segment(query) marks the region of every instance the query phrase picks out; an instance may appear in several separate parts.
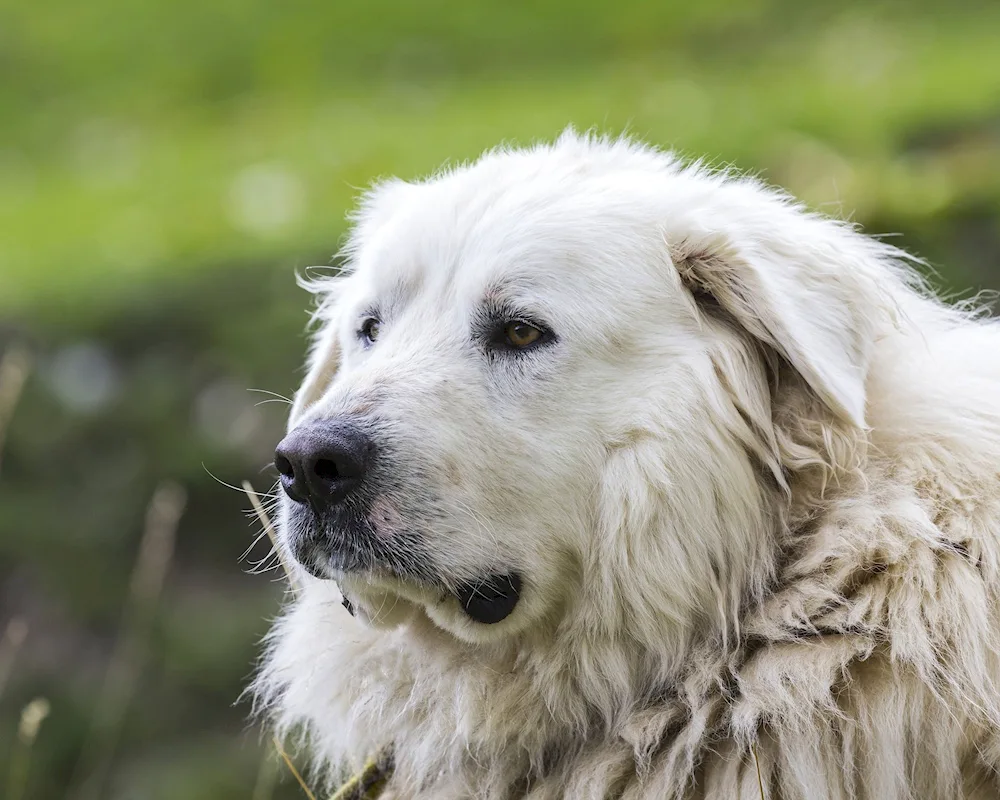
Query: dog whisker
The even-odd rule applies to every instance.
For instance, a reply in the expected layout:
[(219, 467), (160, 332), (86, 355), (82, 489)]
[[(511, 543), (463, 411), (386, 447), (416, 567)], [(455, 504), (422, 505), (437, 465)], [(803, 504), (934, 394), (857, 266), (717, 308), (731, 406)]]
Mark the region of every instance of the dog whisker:
[(271, 399), (262, 401), (260, 402), (282, 402), (289, 405), (292, 405), (292, 400), (285, 396), (275, 392), (257, 388), (248, 388), (247, 391), (271, 395)]

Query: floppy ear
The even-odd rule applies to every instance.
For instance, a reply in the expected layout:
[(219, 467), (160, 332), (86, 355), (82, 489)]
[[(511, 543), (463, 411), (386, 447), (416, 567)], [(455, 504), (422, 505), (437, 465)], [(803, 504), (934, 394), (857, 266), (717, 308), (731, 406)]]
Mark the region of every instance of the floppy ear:
[[(738, 325), (783, 357), (801, 376), (816, 395), (840, 418), (862, 428), (865, 424), (866, 379), (880, 314), (884, 314), (878, 282), (872, 276), (878, 268), (876, 251), (881, 245), (828, 221), (796, 215), (803, 241), (771, 235), (766, 231), (741, 243), (718, 231), (690, 235), (671, 246), (671, 260), (697, 301), (708, 302), (736, 321)], [(787, 217), (772, 220), (779, 226), (789, 221)]]
[(334, 305), (330, 278), (320, 283), (303, 283), (304, 287), (312, 291), (325, 293), (314, 316), (314, 320), (320, 320), (322, 325), (318, 333), (314, 336), (307, 360), (307, 370), (305, 379), (295, 395), (288, 421), (289, 430), (296, 426), (304, 413), (316, 402), (320, 399), (332, 382), (339, 367), (341, 358), (336, 325), (333, 318), (333, 309)]

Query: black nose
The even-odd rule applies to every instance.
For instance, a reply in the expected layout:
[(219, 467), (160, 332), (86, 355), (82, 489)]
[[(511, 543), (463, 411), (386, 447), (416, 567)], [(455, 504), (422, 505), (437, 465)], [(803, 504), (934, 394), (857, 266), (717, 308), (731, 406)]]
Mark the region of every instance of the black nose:
[(317, 510), (341, 503), (359, 487), (371, 463), (374, 447), (369, 436), (353, 424), (326, 421), (305, 426), (293, 430), (280, 442), (275, 451), (275, 465), (280, 475), (280, 481), (284, 490), (292, 500), (311, 505)]

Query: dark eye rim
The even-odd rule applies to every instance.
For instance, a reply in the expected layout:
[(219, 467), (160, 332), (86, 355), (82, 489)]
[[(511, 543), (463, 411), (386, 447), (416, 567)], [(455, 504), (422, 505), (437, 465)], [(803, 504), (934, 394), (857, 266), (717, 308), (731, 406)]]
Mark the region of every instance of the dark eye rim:
[[(550, 346), (556, 342), (557, 338), (553, 331), (545, 324), (533, 319), (522, 317), (512, 317), (500, 321), (489, 338), (489, 342), (491, 349), (517, 354), (524, 354)], [(526, 325), (538, 331), (541, 335), (533, 342), (526, 345), (518, 345), (511, 341), (507, 333), (509, 326), (517, 324)]]
[[(357, 334), (359, 339), (367, 346), (374, 344), (379, 335), (379, 329), (382, 323), (378, 317), (372, 316), (368, 316), (364, 321), (358, 330)], [(373, 328), (375, 329), (373, 336)]]

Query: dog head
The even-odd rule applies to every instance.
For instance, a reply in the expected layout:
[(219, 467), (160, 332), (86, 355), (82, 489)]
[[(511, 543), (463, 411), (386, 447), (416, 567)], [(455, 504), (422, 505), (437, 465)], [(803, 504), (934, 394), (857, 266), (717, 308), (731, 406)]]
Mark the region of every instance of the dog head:
[(318, 336), (276, 462), (288, 496), (282, 510), (282, 543), (313, 580), (335, 580), (360, 616), (373, 625), (392, 626), (421, 615), (464, 642), (487, 642), (562, 623), (618, 631), (654, 642), (666, 665), (699, 628), (729, 625), (739, 604), (769, 578), (795, 476), (818, 469), (823, 481), (849, 458), (850, 443), (864, 434), (866, 377), (872, 346), (886, 318), (882, 287), (892, 250), (808, 213), (759, 183), (680, 164), (669, 155), (622, 141), (595, 140), (566, 134), (553, 146), (489, 153), (476, 163), (419, 183), (387, 182), (370, 190), (357, 214), (340, 276), (313, 282), (320, 299)]

